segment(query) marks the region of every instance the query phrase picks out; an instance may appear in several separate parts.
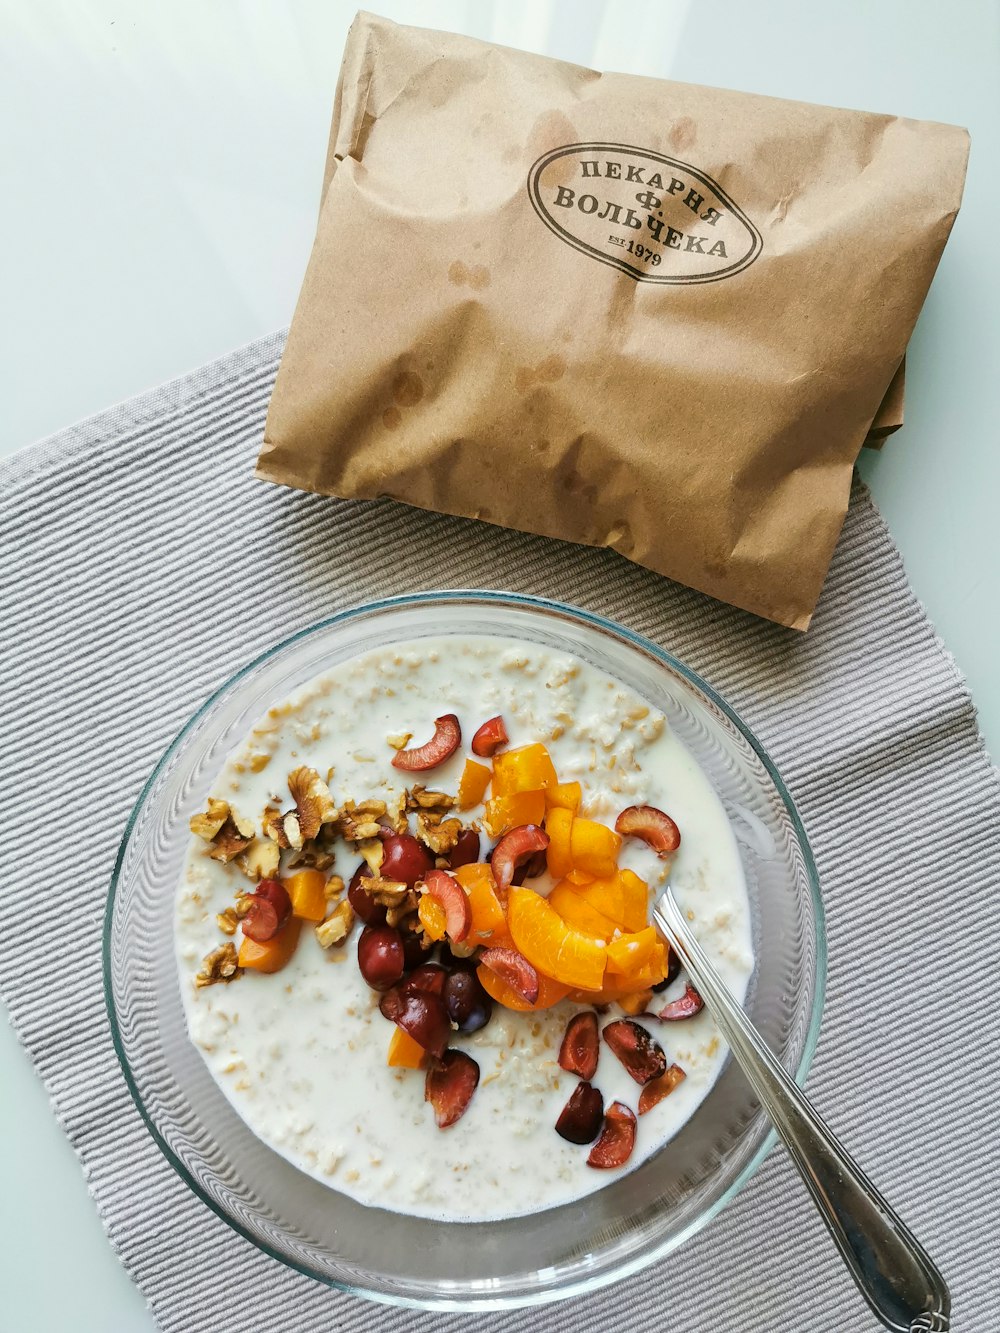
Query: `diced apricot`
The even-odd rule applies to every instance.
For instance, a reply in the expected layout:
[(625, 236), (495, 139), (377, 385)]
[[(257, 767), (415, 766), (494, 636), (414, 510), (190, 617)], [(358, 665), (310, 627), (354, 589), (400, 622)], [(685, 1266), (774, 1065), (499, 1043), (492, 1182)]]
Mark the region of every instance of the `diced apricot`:
[(609, 876), (595, 879), (585, 884), (572, 886), (574, 891), (584, 901), (621, 930), (625, 931), (624, 895), (619, 875), (615, 873)]
[(617, 858), (621, 845), (622, 837), (600, 822), (579, 818), (575, 818), (572, 825), (570, 854), (572, 866), (598, 877), (606, 877), (615, 874)]
[(594, 880), (595, 876), (587, 873), (573, 867), (568, 873), (565, 878), (572, 884), (576, 886), (589, 884)]
[(637, 1016), (646, 1012), (653, 1001), (654, 992), (650, 987), (638, 992), (620, 997), (617, 1002), (622, 1011), (631, 1016)]
[(536, 1000), (530, 1003), (489, 968), (481, 964), (477, 969), (477, 975), (483, 987), (496, 1002), (507, 1008), (521, 1012), (533, 1011), (550, 1008), (569, 994), (569, 987), (539, 972), (538, 976), (539, 990)]
[(548, 869), (553, 876), (559, 879), (565, 878), (573, 866), (570, 858), (571, 832), (574, 817), (572, 811), (562, 807), (552, 807), (547, 814), (545, 827), (549, 837), (549, 845), (546, 852)]
[(650, 984), (657, 984), (667, 976), (670, 954), (669, 946), (662, 940), (658, 939), (655, 954), (649, 965), (650, 970), (657, 975), (656, 981)]
[(444, 906), (438, 901), (427, 893), (423, 893), (418, 904), (418, 917), (425, 933), (431, 940), (438, 941), (444, 939), (446, 932), (447, 915)]
[(387, 1066), (410, 1069), (420, 1069), (423, 1065), (426, 1053), (415, 1039), (399, 1027), (395, 1026), (390, 1038), (387, 1055)]
[(571, 996), (577, 1003), (608, 1004), (650, 988), (663, 980), (666, 970), (666, 949), (661, 953), (656, 953), (651, 961), (646, 967), (631, 975), (617, 974), (607, 971), (602, 987), (597, 991), (592, 992), (585, 988), (575, 991)]
[(668, 956), (666, 946), (658, 939), (652, 953), (646, 963), (632, 972), (625, 974), (618, 974), (607, 971), (605, 978), (605, 986), (619, 983), (629, 991), (651, 987), (662, 981), (666, 974)]
[(581, 897), (568, 880), (564, 880), (555, 886), (548, 896), (548, 901), (566, 923), (574, 928), (601, 940), (610, 941), (615, 934), (616, 924), (605, 917)]
[(458, 868), (454, 873), (469, 897), (472, 913), (472, 927), (465, 944), (492, 945), (502, 944), (509, 938), (504, 910), (497, 893), (492, 871), (488, 864), (472, 863)]
[(493, 762), (493, 793), (495, 797), (507, 796), (523, 792), (537, 792), (558, 785), (558, 779), (551, 759), (544, 745), (535, 743), (512, 750), (503, 751), (495, 756)]
[(606, 961), (605, 947), (592, 937), (568, 926), (546, 899), (530, 889), (511, 887), (508, 901), (508, 927), (515, 946), (536, 968), (564, 984), (591, 990), (598, 990), (603, 983)]
[(271, 939), (264, 942), (258, 942), (245, 937), (241, 944), (238, 957), (238, 963), (240, 967), (259, 971), (265, 973), (274, 973), (282, 969), (290, 960), (294, 953), (298, 943), (302, 922), (301, 918), (292, 916)]
[(625, 869), (620, 872), (620, 880), (623, 897), (623, 922), (628, 931), (640, 931), (647, 925), (649, 918), (649, 895), (647, 883), (630, 870)]
[(544, 790), (547, 809), (560, 808), (567, 809), (576, 814), (579, 809), (582, 799), (582, 785), (578, 782), (557, 784)]
[(283, 885), (291, 900), (293, 915), (316, 924), (325, 918), (327, 905), (325, 896), (326, 876), (320, 871), (313, 869), (306, 869), (292, 873), (283, 880)]
[(492, 778), (492, 772), (490, 768), (471, 759), (466, 759), (458, 790), (458, 806), (463, 811), (473, 808), (481, 803)]
[(650, 926), (637, 932), (623, 934), (608, 943), (608, 974), (618, 974), (631, 977), (655, 964), (658, 954), (659, 939), (654, 928)]
[(618, 976), (606, 978), (605, 984), (597, 991), (582, 989), (571, 990), (568, 998), (575, 1004), (607, 1005), (638, 994), (641, 990), (650, 989), (650, 982), (637, 985), (635, 981)]
[(503, 832), (528, 824), (541, 824), (545, 816), (544, 793), (540, 790), (519, 792), (502, 796), (495, 796), (485, 804), (485, 822), (494, 837), (500, 836)]

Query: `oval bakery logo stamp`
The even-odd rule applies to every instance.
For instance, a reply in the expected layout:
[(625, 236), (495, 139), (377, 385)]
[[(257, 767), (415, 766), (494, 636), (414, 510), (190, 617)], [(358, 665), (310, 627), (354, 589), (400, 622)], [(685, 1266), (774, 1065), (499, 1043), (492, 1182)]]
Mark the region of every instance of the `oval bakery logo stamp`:
[(642, 281), (672, 284), (710, 282), (731, 276), (750, 266), (763, 248), (760, 233), (744, 212), (710, 176), (683, 162), (650, 150), (614, 143), (576, 143), (550, 150), (535, 162), (529, 172), (527, 186), (532, 205), (545, 224), (565, 243)]

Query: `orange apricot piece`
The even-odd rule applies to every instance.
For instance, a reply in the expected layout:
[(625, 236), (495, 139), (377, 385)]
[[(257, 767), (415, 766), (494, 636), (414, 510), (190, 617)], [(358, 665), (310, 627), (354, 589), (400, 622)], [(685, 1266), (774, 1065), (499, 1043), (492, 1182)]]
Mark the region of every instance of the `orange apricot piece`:
[(325, 895), (326, 877), (322, 872), (314, 869), (304, 869), (291, 874), (282, 881), (292, 903), (292, 912), (294, 916), (316, 923), (323, 921), (327, 906)]
[(486, 803), (484, 820), (491, 834), (496, 837), (509, 830), (528, 824), (540, 825), (545, 817), (544, 793), (540, 790), (519, 792), (501, 796), (495, 795)]
[(596, 821), (576, 817), (572, 825), (570, 851), (572, 866), (598, 877), (612, 876), (617, 870), (617, 857), (621, 847), (622, 838), (615, 831)]
[(574, 815), (578, 812), (582, 799), (582, 785), (578, 782), (571, 782), (558, 784), (545, 790), (546, 809), (560, 808), (569, 809)]
[(481, 804), (492, 777), (492, 772), (490, 767), (466, 758), (458, 790), (458, 801), (459, 809), (464, 811)]
[(296, 949), (302, 924), (301, 918), (292, 915), (272, 938), (264, 942), (258, 942), (245, 937), (241, 944), (238, 957), (238, 963), (240, 967), (270, 974), (281, 970), (290, 960)]
[(508, 900), (508, 927), (515, 946), (536, 968), (566, 985), (597, 991), (603, 983), (606, 961), (606, 950), (599, 941), (567, 925), (546, 899), (530, 889), (511, 887)]
[(499, 797), (525, 792), (536, 792), (558, 785), (558, 779), (551, 759), (545, 746), (540, 743), (536, 743), (499, 753), (493, 759), (493, 795)]
[(415, 1039), (399, 1027), (395, 1026), (391, 1035), (387, 1055), (387, 1065), (391, 1067), (411, 1069), (420, 1069), (424, 1063), (426, 1052)]
[(496, 890), (496, 886), (490, 865), (481, 863), (472, 863), (458, 868), (454, 873), (469, 897), (472, 914), (472, 927), (465, 943), (492, 945), (502, 944), (509, 938), (504, 910)]
[(552, 875), (561, 880), (569, 873), (573, 866), (570, 857), (571, 833), (574, 817), (573, 812), (562, 807), (554, 807), (548, 810), (545, 826), (550, 841), (546, 852), (548, 869)]
[(418, 917), (425, 933), (431, 940), (438, 941), (444, 939), (446, 932), (447, 915), (446, 910), (442, 904), (428, 893), (423, 893), (420, 898), (418, 906)]
[(651, 925), (637, 932), (622, 934), (608, 943), (608, 974), (619, 974), (629, 978), (648, 969), (657, 961), (659, 940), (655, 929)]
[(575, 891), (573, 885), (567, 880), (561, 880), (548, 895), (548, 901), (568, 925), (584, 933), (605, 941), (610, 941), (615, 934), (616, 924), (603, 915)]
[(630, 870), (625, 869), (620, 872), (620, 881), (623, 898), (623, 910), (622, 915), (623, 923), (629, 931), (639, 931), (647, 925), (649, 918), (649, 893), (647, 883)]
[(577, 893), (582, 900), (610, 921), (620, 930), (626, 930), (624, 895), (619, 875), (615, 873), (609, 876), (595, 879), (588, 883), (573, 886), (573, 891)]

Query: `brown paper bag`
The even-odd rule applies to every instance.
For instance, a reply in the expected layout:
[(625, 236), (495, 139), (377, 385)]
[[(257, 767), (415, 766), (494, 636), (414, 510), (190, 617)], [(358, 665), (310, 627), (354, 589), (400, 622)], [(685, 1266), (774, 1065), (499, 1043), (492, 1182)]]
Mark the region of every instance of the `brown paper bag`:
[(350, 31), (337, 91), (323, 204), (315, 244), (271, 402), (258, 476), (346, 498), (388, 496), (418, 506), (617, 550), (634, 561), (787, 626), (807, 627), (845, 514), (854, 461), (870, 429), (876, 439), (900, 422), (904, 350), (959, 206), (969, 145), (962, 129), (591, 70), (461, 37), (404, 27), (362, 13)]

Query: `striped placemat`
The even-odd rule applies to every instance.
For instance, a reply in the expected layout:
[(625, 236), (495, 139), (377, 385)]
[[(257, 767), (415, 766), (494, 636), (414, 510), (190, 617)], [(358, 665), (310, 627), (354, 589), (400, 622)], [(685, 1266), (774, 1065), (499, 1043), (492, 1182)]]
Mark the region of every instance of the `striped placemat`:
[[(162, 750), (199, 703), (250, 656), (338, 608), (373, 597), (428, 587), (498, 587), (560, 598), (611, 616), (662, 643), (721, 689), (770, 750), (798, 803), (816, 852), (829, 913), (830, 971), (825, 1023), (809, 1091), (941, 1265), (953, 1288), (956, 1330), (986, 1333), (998, 1313), (996, 1188), (1000, 1167), (995, 1121), (995, 920), (1000, 869), (1000, 788), (981, 743), (967, 690), (908, 587), (898, 554), (868, 494), (859, 484), (814, 626), (804, 637), (710, 600), (602, 552), (377, 502), (344, 502), (272, 487), (252, 475), (282, 337), (276, 334), (157, 391), (110, 410), (0, 464), (0, 674), (5, 698), (0, 795), (8, 858), (1, 993), (83, 1165), (111, 1242), (166, 1330), (488, 1330), (684, 1330), (688, 1333), (794, 1333), (873, 1326), (781, 1151), (704, 1233), (664, 1264), (599, 1295), (540, 1310), (471, 1317), (386, 1310), (296, 1275), (234, 1234), (187, 1190), (151, 1141), (129, 1097), (112, 1048), (101, 985), (101, 923), (110, 874), (127, 814)], [(23, 818), (46, 811), (61, 834), (46, 845), (47, 867), (73, 901), (73, 957), (67, 965), (61, 916), (40, 913)]]

